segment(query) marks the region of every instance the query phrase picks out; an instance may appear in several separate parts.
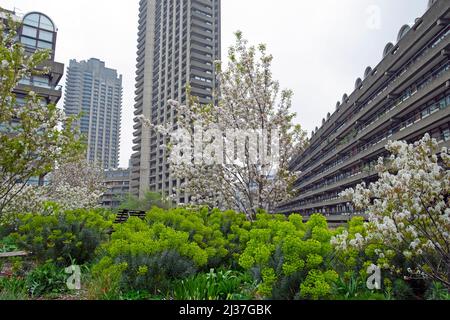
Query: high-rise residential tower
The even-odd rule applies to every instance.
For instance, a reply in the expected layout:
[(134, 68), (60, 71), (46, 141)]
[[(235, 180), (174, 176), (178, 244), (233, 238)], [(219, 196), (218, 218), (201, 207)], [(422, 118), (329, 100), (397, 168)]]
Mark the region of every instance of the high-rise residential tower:
[[(144, 116), (155, 124), (169, 123), (175, 119), (174, 111), (169, 107), (167, 101), (172, 99), (182, 103), (186, 103), (186, 87), (189, 83), (192, 96), (197, 96), (200, 103), (208, 104), (212, 102), (217, 85), (214, 73), (214, 61), (220, 59), (221, 43), (221, 0), (140, 0), (136, 83), (134, 139), (131, 174), (131, 193), (142, 196), (146, 191), (158, 192), (166, 196), (172, 193), (173, 189), (180, 186), (180, 181), (171, 178), (166, 152), (159, 147), (164, 143), (166, 138), (159, 135), (142, 125), (139, 116)], [(178, 201), (183, 202), (188, 201), (181, 195)]]
[(121, 117), (122, 107), (122, 75), (118, 76), (117, 70), (106, 68), (104, 62), (94, 58), (87, 61), (78, 62), (72, 59), (68, 67), (64, 103), (64, 109), (67, 115), (76, 115), (81, 114), (79, 125), (81, 133), (85, 136), (87, 143), (87, 160), (93, 163), (97, 163), (107, 169), (113, 169), (118, 167), (119, 162), (120, 140)]

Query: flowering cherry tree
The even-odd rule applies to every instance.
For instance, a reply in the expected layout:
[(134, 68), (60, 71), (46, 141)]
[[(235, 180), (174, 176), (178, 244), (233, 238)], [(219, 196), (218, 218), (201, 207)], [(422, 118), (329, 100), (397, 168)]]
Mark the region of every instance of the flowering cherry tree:
[[(191, 96), (185, 106), (173, 101), (168, 102), (178, 116), (175, 123), (178, 130), (173, 132), (173, 123), (162, 125), (148, 119), (141, 119), (151, 128), (164, 135), (171, 135), (170, 142), (164, 147), (171, 155), (170, 159), (172, 176), (185, 182), (174, 192), (175, 196), (185, 193), (190, 196), (191, 203), (235, 210), (246, 213), (249, 218), (253, 218), (258, 209), (273, 210), (280, 201), (287, 200), (291, 195), (291, 187), (296, 178), (296, 174), (288, 171), (288, 165), (293, 156), (302, 150), (306, 143), (305, 133), (300, 127), (293, 124), (295, 114), (291, 112), (292, 90), (280, 90), (280, 84), (273, 79), (271, 70), (272, 56), (267, 53), (265, 45), (251, 46), (242, 37), (242, 33), (236, 32), (236, 44), (229, 49), (228, 65), (224, 70), (220, 62), (216, 62), (217, 80), (220, 85), (217, 105), (201, 105)], [(178, 156), (183, 157), (185, 161), (180, 161)]]
[[(49, 58), (49, 51), (37, 51), (33, 54), (27, 54), (21, 44), (17, 42), (16, 31), (19, 26), (10, 19), (6, 27), (0, 20), (0, 217), (4, 210), (25, 187), (27, 182), (33, 177), (39, 177), (51, 172), (57, 160), (77, 154), (81, 149), (81, 145), (76, 133), (72, 128), (73, 119), (65, 117), (63, 113), (53, 104), (47, 104), (33, 92), (29, 92), (24, 102), (19, 102), (13, 92), (21, 79), (35, 75), (45, 74), (49, 71), (41, 67), (42, 63)], [(59, 129), (61, 125), (63, 129)]]
[(4, 208), (4, 217), (0, 221), (7, 222), (14, 220), (17, 214), (28, 213), (34, 213), (38, 214), (46, 211), (46, 203), (51, 202), (56, 203), (62, 210), (89, 209), (99, 207), (100, 199), (105, 190), (104, 181), (104, 172), (100, 167), (89, 163), (83, 158), (80, 157), (58, 165), (56, 169), (49, 175), (50, 180), (48, 184), (44, 186), (34, 186), (17, 184), (13, 190), (17, 192), (17, 196)]
[(357, 208), (367, 210), (369, 221), (365, 226), (365, 235), (358, 234), (351, 239), (344, 233), (336, 237), (332, 241), (337, 248), (345, 249), (349, 246), (362, 248), (366, 245), (372, 243), (378, 243), (382, 249), (377, 250), (378, 255), (384, 263), (381, 267), (390, 267), (388, 260), (395, 255), (400, 255), (414, 264), (416, 270), (408, 270), (412, 275), (426, 278), (442, 283), (450, 290), (450, 210), (449, 206), (450, 170), (450, 157), (446, 148), (442, 150), (439, 157), (438, 143), (427, 134), (423, 139), (414, 144), (408, 144), (404, 142), (389, 142), (386, 149), (393, 154), (389, 159), (380, 159), (378, 164), (379, 180), (369, 186), (362, 184), (353, 189), (346, 190), (342, 195), (352, 201)]

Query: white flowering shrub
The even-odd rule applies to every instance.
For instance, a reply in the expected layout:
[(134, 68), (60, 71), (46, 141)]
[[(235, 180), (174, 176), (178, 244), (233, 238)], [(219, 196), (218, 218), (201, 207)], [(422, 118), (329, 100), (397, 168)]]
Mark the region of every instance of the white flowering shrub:
[(412, 263), (413, 267), (409, 271), (409, 276), (419, 277), (439, 282), (443, 284), (450, 289), (450, 224), (449, 191), (450, 185), (450, 157), (446, 148), (439, 153), (437, 141), (433, 139), (427, 134), (423, 139), (413, 144), (408, 144), (404, 142), (389, 142), (387, 149), (392, 155), (387, 159), (380, 159), (378, 164), (379, 180), (367, 186), (363, 184), (344, 192), (340, 195), (347, 198), (358, 208), (367, 212), (369, 222), (365, 224), (365, 236), (358, 234), (350, 239), (345, 232), (333, 238), (332, 243), (337, 249), (345, 250), (349, 247), (364, 249), (368, 244), (380, 243), (376, 253), (383, 263), (382, 267), (389, 268), (395, 270), (399, 266), (389, 265), (389, 258), (396, 256), (401, 256)]
[(105, 190), (103, 182), (103, 172), (101, 168), (95, 165), (89, 164), (85, 159), (78, 159), (59, 165), (50, 176), (50, 183), (45, 186), (34, 186), (17, 184), (12, 190), (17, 194), (13, 199), (4, 209), (3, 216), (0, 220), (0, 223), (12, 223), (20, 214), (29, 213), (39, 214), (47, 212), (47, 202), (56, 203), (61, 211), (80, 209), (92, 209), (100, 207), (100, 199)]

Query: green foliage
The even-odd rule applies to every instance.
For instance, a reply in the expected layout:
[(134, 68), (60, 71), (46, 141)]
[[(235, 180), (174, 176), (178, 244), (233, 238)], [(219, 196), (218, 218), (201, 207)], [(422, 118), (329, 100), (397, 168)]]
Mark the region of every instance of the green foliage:
[(187, 279), (176, 282), (172, 291), (172, 297), (176, 300), (249, 300), (252, 298), (255, 287), (250, 275), (231, 271), (219, 271), (217, 272), (212, 268), (209, 273), (198, 274)]
[(151, 297), (151, 295), (146, 291), (133, 290), (120, 295), (119, 300), (128, 300), (132, 301), (137, 300), (149, 300)]
[(305, 280), (301, 285), (300, 290), (300, 296), (303, 298), (312, 299), (316, 300), (330, 298), (331, 296), (333, 283), (337, 280), (338, 276), (336, 272), (332, 270), (329, 270), (325, 272), (322, 272), (318, 270), (311, 270), (308, 274)]
[[(229, 211), (210, 210), (206, 208), (181, 208), (166, 210), (154, 207), (147, 215), (145, 220), (131, 218), (124, 224), (113, 226), (114, 230), (108, 242), (107, 232), (112, 226), (110, 213), (101, 210), (58, 212), (46, 215), (23, 215), (16, 234), (5, 238), (1, 242), (4, 248), (12, 249), (16, 242), (24, 249), (32, 251), (37, 262), (41, 264), (26, 276), (28, 262), (24, 259), (8, 260), (16, 277), (27, 276), (25, 288), (36, 297), (61, 294), (66, 290), (65, 281), (67, 277), (59, 267), (70, 265), (75, 258), (77, 263), (94, 263), (90, 272), (82, 272), (88, 299), (121, 300), (175, 299), (180, 300), (300, 299), (377, 300), (395, 299), (406, 300), (422, 297), (412, 285), (400, 279), (395, 272), (383, 272), (384, 284), (383, 291), (369, 291), (366, 286), (367, 268), (373, 261), (377, 262), (376, 251), (379, 246), (369, 245), (358, 251), (351, 246), (346, 250), (335, 251), (331, 248), (330, 238), (343, 232), (345, 228), (330, 231), (324, 217), (314, 214), (306, 224), (298, 214), (288, 217), (260, 212), (254, 221), (248, 221), (244, 215)], [(448, 291), (434, 283), (427, 292), (427, 299), (448, 299)], [(363, 221), (355, 218), (348, 226), (349, 239), (353, 239), (360, 232)], [(21, 296), (20, 285), (12, 283), (0, 298)]]
[(333, 290), (331, 298), (335, 300), (384, 300), (386, 299), (383, 293), (371, 291), (367, 288), (366, 281), (364, 277), (347, 272), (346, 274), (352, 274), (349, 276), (341, 276), (335, 281)]
[(243, 214), (238, 214), (233, 211), (222, 212), (216, 209), (211, 211), (204, 207), (197, 209), (178, 208), (166, 211), (161, 209), (155, 208), (148, 213), (146, 219), (148, 224), (153, 225), (159, 223), (178, 231), (184, 232), (188, 234), (188, 240), (196, 244), (207, 253), (208, 258), (207, 267), (217, 267), (221, 265), (233, 264), (233, 261), (243, 249), (248, 236), (248, 230), (251, 225)]
[(122, 261), (127, 264), (127, 269), (122, 273), (121, 286), (124, 290), (133, 290), (146, 291), (155, 294), (163, 295), (169, 289), (172, 279), (179, 279), (186, 278), (196, 273), (197, 268), (194, 262), (187, 257), (182, 256), (176, 251), (172, 250), (168, 250), (151, 256), (139, 255), (134, 257), (130, 256), (124, 256), (117, 260)]
[(444, 287), (441, 283), (437, 282), (432, 282), (426, 294), (426, 299), (429, 300), (450, 300), (450, 293), (447, 288)]
[(60, 265), (67, 266), (73, 261), (79, 264), (83, 264), (93, 259), (97, 247), (104, 241), (108, 239), (108, 232), (111, 228), (112, 224), (112, 217), (111, 213), (101, 210), (74, 210), (76, 211), (57, 212), (51, 215), (40, 215), (28, 214), (21, 216), (18, 231), (14, 235), (19, 246), (23, 249), (33, 253), (33, 257), (38, 261), (42, 263), (50, 259)]
[[(365, 270), (363, 270), (364, 266), (370, 261), (371, 265), (370, 257), (375, 259), (375, 252), (376, 247), (373, 247), (371, 251), (364, 252), (364, 250), (360, 250), (356, 248), (351, 246), (347, 246), (346, 250), (338, 250), (334, 251), (333, 267), (338, 271), (338, 273), (342, 274), (350, 272), (359, 273), (362, 269), (365, 276)], [(342, 232), (347, 231), (349, 235), (348, 238), (349, 241), (356, 239), (356, 234), (367, 235), (364, 226), (364, 219), (361, 217), (353, 217), (349, 222), (347, 228), (340, 228), (335, 232), (340, 235)]]
[(54, 264), (50, 262), (38, 267), (26, 276), (26, 286), (29, 292), (32, 297), (38, 297), (46, 295), (56, 296), (67, 291), (67, 287), (66, 283), (68, 275), (65, 273), (63, 268), (59, 268)]
[(248, 237), (248, 230), (251, 226), (244, 215), (231, 211), (223, 212), (216, 210), (211, 211), (206, 208), (181, 208), (166, 210), (154, 207), (146, 216), (145, 221), (135, 218), (129, 219), (127, 223), (117, 226), (110, 242), (103, 246), (101, 252), (102, 259), (93, 269), (94, 273), (101, 278), (105, 269), (117, 264), (124, 266), (117, 283), (121, 293), (136, 290), (149, 292), (153, 294), (164, 295), (174, 279), (186, 278), (194, 274), (198, 270), (219, 266), (237, 266), (236, 259), (244, 248)]
[(18, 247), (13, 237), (9, 236), (2, 239), (0, 239), (0, 253), (3, 253), (17, 251), (18, 249)]
[[(254, 270), (261, 281), (258, 290), (260, 296), (278, 299), (294, 299), (302, 291), (302, 296), (316, 299), (325, 297), (329, 295), (334, 277), (328, 266), (331, 252), (330, 239), (333, 234), (328, 228), (325, 218), (319, 215), (313, 215), (305, 225), (302, 221), (302, 217), (294, 214), (288, 218), (280, 215), (259, 214), (249, 233), (249, 241), (239, 260), (241, 267), (248, 270)], [(302, 288), (299, 286), (305, 282)]]
[(90, 300), (119, 300), (121, 296), (120, 282), (122, 277), (122, 273), (127, 269), (127, 263), (115, 264), (110, 257), (105, 257), (92, 268), (91, 273), (87, 282), (87, 295)]
[[(336, 234), (348, 233), (345, 250), (336, 250), (331, 262), (334, 269), (341, 275), (341, 279), (338, 281), (336, 295), (340, 299), (345, 299), (356, 300), (361, 299), (382, 298), (379, 294), (373, 293), (367, 289), (365, 282), (368, 276), (367, 269), (370, 265), (374, 264), (383, 267), (382, 273), (384, 280), (382, 286), (382, 290), (384, 290), (384, 298), (403, 300), (409, 300), (415, 298), (412, 288), (402, 279), (404, 274), (408, 274), (407, 269), (412, 266), (411, 261), (407, 261), (403, 255), (387, 248), (384, 244), (379, 242), (367, 243), (360, 247), (349, 244), (356, 239), (358, 234), (365, 238), (368, 232), (364, 226), (364, 219), (361, 217), (354, 217), (348, 224), (347, 228), (339, 228), (336, 232)], [(381, 257), (377, 252), (385, 252)], [(357, 288), (351, 289), (357, 283)], [(396, 266), (387, 268), (385, 266)]]
[(140, 198), (130, 194), (125, 198), (121, 204), (118, 209), (121, 210), (125, 210), (148, 211), (155, 207), (165, 209), (169, 209), (174, 205), (171, 201), (163, 198), (161, 194), (152, 192), (146, 192), (143, 198), (141, 200)]
[(0, 300), (27, 300), (28, 298), (26, 284), (25, 280), (21, 278), (4, 278), (0, 277)]
[(100, 275), (117, 264), (121, 266), (120, 275), (120, 287), (125, 290), (136, 289), (147, 290), (152, 293), (161, 288), (166, 287), (170, 279), (188, 276), (194, 273), (196, 268), (206, 265), (208, 257), (207, 252), (190, 240), (188, 232), (177, 231), (160, 223), (150, 225), (137, 218), (130, 218), (127, 223), (118, 226), (112, 236), (111, 241), (102, 247), (102, 258), (98, 264), (93, 267), (93, 274)]
[(396, 279), (393, 284), (393, 291), (392, 293), (394, 298), (398, 300), (411, 300), (415, 299), (414, 293), (412, 289), (404, 280), (400, 279)]

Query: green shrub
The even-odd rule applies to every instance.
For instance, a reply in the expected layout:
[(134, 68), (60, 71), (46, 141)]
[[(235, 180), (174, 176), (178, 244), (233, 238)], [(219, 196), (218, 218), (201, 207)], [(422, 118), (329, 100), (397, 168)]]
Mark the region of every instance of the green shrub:
[(172, 291), (172, 297), (176, 300), (251, 300), (255, 286), (250, 276), (249, 275), (231, 271), (219, 271), (217, 272), (212, 268), (209, 273), (198, 274), (187, 279), (176, 282)]
[(63, 268), (59, 268), (54, 264), (50, 262), (38, 267), (27, 275), (26, 280), (26, 286), (29, 292), (32, 297), (39, 297), (49, 295), (58, 295), (67, 291), (67, 286), (66, 282), (68, 277)]
[(396, 279), (393, 284), (393, 293), (392, 291), (393, 297), (397, 300), (414, 300), (415, 296), (413, 290), (404, 280), (400, 279)]
[[(381, 288), (384, 292), (384, 297), (389, 299), (408, 300), (414, 299), (415, 297), (412, 287), (402, 280), (404, 275), (409, 274), (407, 270), (413, 267), (412, 261), (407, 261), (403, 255), (393, 250), (388, 250), (384, 244), (376, 241), (365, 243), (362, 247), (358, 247), (349, 245), (356, 237), (358, 234), (366, 238), (367, 232), (364, 226), (364, 219), (361, 217), (356, 217), (351, 220), (346, 228), (339, 228), (336, 234), (340, 234), (346, 231), (348, 233), (346, 249), (335, 250), (333, 254), (332, 265), (337, 272), (351, 284), (349, 277), (357, 278), (364, 283), (368, 277), (367, 270), (370, 265), (377, 265), (383, 268), (382, 273), (384, 280)], [(358, 291), (356, 295), (352, 293), (342, 295), (342, 291), (338, 293), (340, 299), (358, 299), (363, 296), (379, 298), (379, 296), (372, 294), (365, 286)], [(385, 252), (382, 256), (378, 256), (377, 252)]]
[(223, 265), (230, 265), (235, 264), (236, 259), (243, 250), (247, 239), (248, 230), (251, 226), (244, 215), (231, 211), (222, 212), (216, 209), (211, 211), (207, 208), (179, 208), (166, 211), (158, 208), (153, 208), (147, 215), (146, 220), (149, 225), (162, 224), (175, 230), (188, 233), (189, 237), (189, 241), (196, 243), (202, 249), (206, 251), (208, 255), (207, 268), (217, 267)]
[(329, 270), (325, 272), (322, 272), (318, 270), (311, 270), (308, 274), (305, 280), (300, 287), (300, 297), (308, 299), (312, 299), (316, 300), (321, 299), (327, 299), (331, 298), (332, 290), (334, 284), (338, 277), (337, 273), (335, 271)]
[(112, 296), (117, 299), (125, 292), (148, 292), (153, 295), (164, 296), (173, 280), (186, 278), (199, 271), (218, 266), (237, 267), (237, 259), (243, 250), (248, 239), (248, 231), (252, 225), (243, 214), (238, 214), (232, 211), (209, 210), (205, 208), (178, 208), (170, 210), (165, 210), (154, 207), (147, 215), (145, 221), (133, 218), (128, 220), (126, 224), (116, 226), (110, 242), (101, 247), (99, 263), (93, 269), (93, 274), (100, 279), (106, 278), (104, 270), (115, 264), (124, 266), (120, 272), (120, 276), (116, 284), (109, 284), (116, 292)]
[(166, 209), (172, 208), (174, 204), (168, 199), (164, 199), (164, 198), (161, 194), (152, 192), (146, 192), (143, 198), (141, 199), (135, 196), (130, 194), (125, 197), (121, 199), (121, 203), (118, 210), (125, 210), (148, 211), (155, 207)]
[(101, 247), (101, 259), (92, 269), (93, 275), (102, 278), (107, 278), (106, 273), (114, 266), (121, 265), (120, 270), (116, 270), (121, 292), (132, 290), (146, 290), (153, 294), (157, 294), (168, 285), (171, 280), (192, 275), (198, 268), (206, 265), (208, 258), (207, 252), (199, 247), (195, 242), (189, 241), (189, 233), (177, 231), (160, 223), (151, 225), (137, 218), (131, 218), (124, 224), (117, 226), (110, 242)]
[(115, 264), (111, 258), (106, 256), (92, 268), (88, 278), (86, 281), (87, 285), (87, 297), (91, 300), (119, 300), (122, 294), (120, 286), (123, 271), (127, 268), (127, 263)]
[(28, 214), (21, 216), (18, 232), (14, 234), (17, 242), (22, 249), (32, 252), (37, 261), (41, 263), (51, 260), (62, 266), (68, 266), (74, 261), (79, 264), (83, 264), (92, 260), (95, 254), (96, 248), (103, 242), (108, 239), (108, 232), (111, 228), (112, 224), (112, 217), (109, 212), (101, 210), (78, 210), (74, 211), (58, 212), (51, 215), (40, 215)]
[(133, 256), (122, 256), (116, 261), (127, 263), (127, 269), (123, 272), (120, 286), (126, 290), (131, 290), (146, 291), (155, 294), (165, 294), (169, 288), (172, 279), (179, 279), (186, 278), (196, 273), (197, 268), (194, 262), (189, 258), (181, 256), (177, 251), (169, 250), (150, 256), (143, 255)]
[[(353, 277), (357, 274), (361, 274), (362, 277), (366, 276), (367, 264), (372, 264), (372, 261), (376, 261), (375, 254), (374, 256), (375, 246), (366, 252), (364, 250), (360, 250), (351, 246), (347, 246), (346, 250), (335, 250), (333, 253), (333, 268), (341, 275), (349, 274)], [(366, 232), (364, 226), (364, 218), (360, 217), (354, 217), (349, 222), (346, 228), (342, 227), (335, 231), (338, 235), (345, 231), (349, 233), (348, 241), (355, 239), (357, 233), (363, 236), (366, 236)]]
[[(303, 218), (298, 215), (293, 215), (288, 218), (280, 215), (259, 214), (249, 233), (249, 240), (239, 260), (240, 266), (247, 270), (253, 270), (257, 280), (261, 281), (257, 291), (259, 295), (266, 298), (281, 299), (292, 299), (299, 297), (301, 284), (305, 281), (303, 298), (323, 298), (329, 296), (332, 285), (332, 273), (329, 269), (329, 262), (332, 250), (331, 251), (330, 239), (333, 234), (328, 228), (325, 218), (319, 215), (313, 215), (306, 224), (302, 223)], [(319, 280), (324, 280), (320, 290), (312, 291), (315, 287), (319, 287)], [(325, 279), (319, 279), (318, 275), (322, 275)]]

